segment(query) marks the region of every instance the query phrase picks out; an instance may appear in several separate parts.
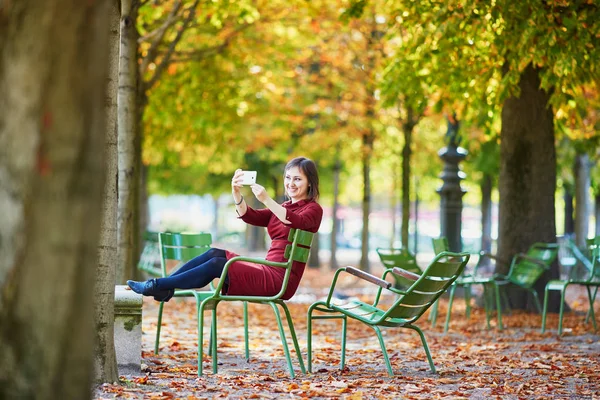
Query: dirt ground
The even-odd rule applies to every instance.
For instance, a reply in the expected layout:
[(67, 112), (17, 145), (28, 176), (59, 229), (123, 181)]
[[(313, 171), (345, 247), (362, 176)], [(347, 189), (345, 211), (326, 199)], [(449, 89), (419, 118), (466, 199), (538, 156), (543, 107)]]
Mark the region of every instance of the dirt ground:
[[(142, 372), (138, 375), (121, 376), (119, 383), (101, 385), (94, 390), (94, 399), (128, 398), (133, 399), (300, 399), (438, 399), (600, 399), (600, 338), (590, 323), (584, 324), (587, 301), (584, 291), (574, 288), (568, 291), (567, 301), (574, 311), (565, 315), (563, 336), (557, 336), (558, 315), (549, 314), (546, 333), (540, 334), (541, 315), (517, 312), (504, 316), (505, 330), (499, 331), (492, 320), (492, 329), (486, 329), (483, 309), (474, 307), (470, 320), (466, 318), (463, 299), (455, 299), (449, 332), (443, 333), (443, 320), (446, 316), (447, 300), (441, 299), (439, 317), (435, 328), (424, 316), (418, 325), (424, 330), (438, 374), (431, 373), (418, 335), (409, 329), (384, 328), (384, 335), (395, 376), (388, 377), (376, 336), (371, 329), (355, 321), (349, 322), (346, 367), (340, 371), (341, 323), (337, 320), (316, 321), (313, 325), (313, 374), (301, 374), (297, 357), (289, 340), (296, 377), (290, 378), (275, 320), (271, 307), (251, 304), (249, 308), (250, 342), (250, 361), (244, 359), (242, 305), (237, 303), (222, 303), (218, 310), (218, 374), (212, 374), (211, 357), (205, 355), (209, 332), (205, 329), (204, 376), (197, 377), (197, 319), (194, 300), (175, 299), (166, 304), (160, 352), (157, 356), (153, 352), (158, 303), (146, 297), (143, 304)], [(325, 296), (332, 276), (331, 271), (310, 269), (306, 273), (297, 295), (289, 302), (303, 358), (306, 363), (307, 309), (311, 303)], [(368, 300), (373, 298), (373, 289), (354, 278), (340, 281), (338, 294)], [(595, 313), (600, 313), (597, 300)], [(210, 326), (207, 312), (206, 327)]]

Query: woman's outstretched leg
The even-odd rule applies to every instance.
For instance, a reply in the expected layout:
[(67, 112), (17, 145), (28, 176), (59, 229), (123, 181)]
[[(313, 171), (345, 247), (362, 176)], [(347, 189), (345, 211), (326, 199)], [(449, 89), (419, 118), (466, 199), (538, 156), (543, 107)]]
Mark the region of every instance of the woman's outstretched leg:
[(167, 301), (173, 296), (175, 288), (184, 289), (200, 288), (206, 286), (214, 279), (220, 277), (227, 261), (226, 257), (211, 257), (205, 262), (199, 265), (193, 266), (186, 264), (187, 270), (183, 271), (180, 270), (175, 274), (169, 277), (163, 278), (151, 279), (144, 282), (127, 281), (128, 286), (135, 292), (147, 296), (154, 296), (155, 300), (160, 301)]
[(221, 258), (225, 258), (226, 254), (224, 250), (216, 248), (210, 248), (209, 250), (202, 254), (192, 259), (187, 262), (174, 272), (170, 275), (170, 277), (178, 275), (205, 263), (211, 259), (216, 257)]

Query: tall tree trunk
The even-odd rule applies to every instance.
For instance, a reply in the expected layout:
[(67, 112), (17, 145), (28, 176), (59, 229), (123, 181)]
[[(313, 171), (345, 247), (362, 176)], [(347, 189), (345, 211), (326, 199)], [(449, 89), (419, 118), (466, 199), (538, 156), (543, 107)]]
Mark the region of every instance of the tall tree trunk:
[(116, 279), (116, 283), (123, 283), (131, 277), (135, 276), (135, 268), (137, 257), (135, 250), (137, 246), (138, 221), (139, 189), (140, 175), (138, 153), (139, 128), (137, 46), (138, 33), (135, 25), (139, 5), (137, 0), (122, 0), (121, 5), (119, 82), (118, 99), (118, 167), (119, 171), (117, 228), (118, 232), (118, 259)]
[(591, 183), (590, 172), (590, 162), (587, 154), (577, 154), (575, 162), (575, 180), (576, 184), (575, 213), (575, 239), (576, 245), (580, 248), (586, 248), (586, 240), (589, 230), (589, 224), (590, 206), (589, 191)]
[(492, 176), (486, 173), (483, 177), (481, 184), (481, 201), (482, 227), (481, 250), (485, 252), (490, 253), (492, 249), (492, 186)]
[(213, 219), (211, 232), (213, 240), (213, 242), (217, 240), (220, 234), (219, 229), (219, 196), (215, 195), (212, 195), (213, 205), (213, 213), (214, 217)]
[(98, 250), (104, 178), (105, 93), (108, 43), (108, 3), (67, 0), (19, 1), (3, 2), (0, 12), (0, 209), (3, 217), (0, 229), (0, 398), (73, 399), (89, 399), (93, 374), (94, 328), (93, 286), (98, 264)]
[(575, 231), (574, 212), (573, 197), (568, 186), (565, 185), (563, 197), (564, 201), (565, 212), (564, 223), (564, 235), (569, 236), (573, 235)]
[(117, 103), (118, 81), (119, 47), (119, 32), (120, 12), (117, 1), (109, 1), (110, 7), (110, 27), (108, 66), (107, 93), (105, 106), (106, 114), (106, 128), (105, 161), (106, 179), (104, 189), (104, 197), (100, 239), (100, 244), (98, 250), (98, 267), (96, 276), (95, 297), (95, 331), (96, 335), (95, 348), (95, 381), (102, 383), (111, 383), (118, 380), (118, 373), (114, 342), (114, 308), (115, 280), (117, 260), (117, 235), (116, 222), (118, 169), (117, 134)]
[(403, 124), (404, 145), (402, 151), (402, 213), (401, 240), (402, 246), (405, 250), (409, 248), (409, 233), (410, 211), (410, 180), (411, 172), (410, 165), (412, 138), (412, 133), (415, 126), (413, 110), (409, 107), (407, 110), (407, 115), (406, 120)]
[(371, 130), (363, 134), (362, 160), (363, 172), (363, 189), (362, 212), (362, 226), (363, 224), (361, 235), (361, 256), (360, 263), (361, 269), (367, 272), (370, 272), (369, 257), (369, 227), (370, 205), (370, 166), (373, 148), (374, 134)]
[(397, 222), (398, 194), (400, 190), (399, 180), (399, 176), (396, 163), (392, 161), (392, 165), (393, 165), (391, 174), (392, 180), (392, 189), (390, 193), (390, 209), (391, 231), (389, 247), (393, 249), (396, 239)]
[[(520, 97), (509, 97), (504, 103), (502, 113), (501, 150), (501, 164), (499, 180), (499, 234), (498, 253), (502, 259), (511, 259), (516, 253), (525, 251), (535, 242), (556, 242), (554, 194), (556, 189), (556, 155), (554, 139), (553, 112), (549, 104), (549, 93), (541, 89), (538, 71), (530, 65), (522, 73), (519, 85)], [(526, 308), (527, 298), (523, 291), (516, 291), (510, 295), (512, 306), (516, 308)], [(548, 279), (558, 277), (558, 265), (556, 261), (549, 272), (535, 286), (541, 293)], [(500, 265), (497, 272), (507, 273), (508, 266)], [(553, 310), (559, 304), (554, 301)]]
[(331, 246), (330, 269), (337, 270), (338, 266), (337, 257), (337, 239), (339, 232), (340, 222), (338, 218), (339, 202), (339, 187), (341, 166), (341, 162), (339, 157), (336, 153), (336, 157), (333, 169), (333, 195), (332, 218), (331, 241)]
[(319, 234), (317, 233), (315, 234), (314, 234), (311, 246), (311, 250), (309, 255), (308, 266), (312, 268), (319, 268), (320, 266), (319, 254), (320, 248), (320, 241)]

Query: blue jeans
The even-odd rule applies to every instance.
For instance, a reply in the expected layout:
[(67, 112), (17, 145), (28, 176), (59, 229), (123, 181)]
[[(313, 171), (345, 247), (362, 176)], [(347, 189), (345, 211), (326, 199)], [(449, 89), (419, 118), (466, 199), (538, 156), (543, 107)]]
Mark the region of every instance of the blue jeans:
[[(214, 279), (220, 277), (227, 261), (225, 250), (215, 248), (211, 248), (206, 252), (194, 258), (187, 262), (170, 276), (165, 278), (158, 278), (156, 281), (158, 290), (183, 289), (188, 289), (201, 288), (207, 285)], [(228, 281), (226, 276), (225, 282), (227, 285)]]

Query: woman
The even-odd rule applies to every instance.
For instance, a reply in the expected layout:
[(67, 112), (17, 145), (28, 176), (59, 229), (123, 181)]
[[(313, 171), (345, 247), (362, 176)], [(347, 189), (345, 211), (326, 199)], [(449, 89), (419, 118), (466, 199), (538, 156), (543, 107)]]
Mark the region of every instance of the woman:
[[(323, 211), (317, 201), (319, 194), (319, 180), (316, 165), (312, 160), (302, 157), (290, 160), (284, 169), (284, 186), (286, 195), (291, 199), (279, 205), (270, 197), (263, 186), (256, 184), (250, 185), (254, 196), (267, 207), (256, 210), (247, 205), (240, 191), (242, 184), (242, 170), (236, 170), (232, 180), (232, 191), (237, 213), (244, 222), (252, 225), (266, 227), (272, 241), (265, 260), (280, 262), (285, 261), (284, 253), (290, 228), (294, 228), (316, 233), (321, 223)], [(239, 255), (227, 250), (212, 248), (205, 253), (187, 262), (171, 276), (164, 278), (151, 279), (144, 282), (128, 281), (127, 283), (134, 292), (148, 296), (153, 296), (158, 301), (167, 301), (174, 295), (174, 289), (188, 289), (204, 287), (214, 279), (220, 277), (227, 261)], [(230, 295), (273, 296), (280, 291), (285, 273), (285, 269), (236, 260), (228, 269), (223, 291)], [(305, 263), (294, 262), (286, 291), (282, 298), (286, 300), (292, 297), (297, 289), (305, 268)]]

